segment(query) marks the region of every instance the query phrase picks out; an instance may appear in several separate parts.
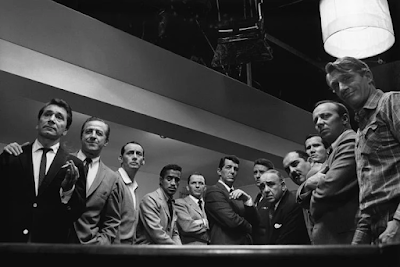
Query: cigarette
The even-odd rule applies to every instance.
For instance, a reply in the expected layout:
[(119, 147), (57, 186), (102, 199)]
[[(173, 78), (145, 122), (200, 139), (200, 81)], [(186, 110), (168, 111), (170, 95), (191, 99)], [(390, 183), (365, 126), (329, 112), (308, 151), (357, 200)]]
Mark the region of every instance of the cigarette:
[(68, 162), (65, 164), (60, 168), (65, 168), (69, 166), (71, 164)]

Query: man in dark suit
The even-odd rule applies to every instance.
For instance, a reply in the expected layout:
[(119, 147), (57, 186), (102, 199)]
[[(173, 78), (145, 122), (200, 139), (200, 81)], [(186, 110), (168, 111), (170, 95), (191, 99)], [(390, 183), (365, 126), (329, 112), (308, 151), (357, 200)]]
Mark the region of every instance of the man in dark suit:
[(120, 205), (122, 194), (122, 187), (118, 175), (101, 161), (100, 156), (102, 149), (108, 145), (110, 133), (110, 127), (104, 120), (94, 117), (89, 117), (83, 124), (81, 128), (81, 148), (76, 154), (78, 158), (82, 160), (87, 168), (87, 182), (86, 186), (87, 190), (86, 195), (87, 200), (86, 205), (86, 210), (74, 224), (76, 232), (71, 235), (70, 242), (74, 243), (106, 245), (113, 244), (116, 239), (121, 220), (120, 209)]
[(177, 226), (177, 217), (174, 206), (174, 201), (173, 197), (179, 186), (182, 169), (179, 165), (173, 164), (168, 164), (162, 168), (159, 178), (159, 188), (156, 190), (145, 195), (142, 199), (139, 206), (139, 220), (136, 231), (136, 244), (153, 244), (176, 245), (182, 245)]
[(310, 241), (305, 223), (302, 208), (296, 203), (295, 194), (289, 191), (286, 186), (283, 175), (278, 170), (270, 169), (263, 174), (260, 178), (259, 188), (263, 195), (264, 200), (269, 203), (268, 207), (265, 212), (269, 218), (264, 220), (267, 233), (267, 239), (265, 244), (276, 245), (287, 245), (292, 244), (303, 245), (310, 244)]
[(199, 173), (192, 173), (188, 178), (188, 184), (186, 188), (189, 193), (189, 195), (183, 198), (176, 199), (175, 204), (178, 220), (178, 228), (182, 242), (182, 244), (197, 245), (207, 245), (209, 242), (209, 225), (206, 213), (204, 209), (204, 202), (203, 197), (206, 186), (205, 177)]
[(218, 182), (214, 185), (207, 187), (205, 198), (206, 205), (205, 207), (210, 226), (210, 236), (211, 240), (210, 244), (216, 244), (239, 245), (252, 244), (251, 233), (252, 235), (252, 225), (257, 225), (259, 221), (258, 214), (254, 206), (251, 196), (240, 189), (234, 189), (233, 187), (239, 168), (239, 160), (235, 155), (225, 156), (220, 159), (219, 165), (217, 171), (219, 178)]
[[(260, 224), (253, 226), (252, 239), (253, 237), (253, 244), (260, 245), (267, 244), (268, 232), (267, 225), (269, 224), (265, 221), (269, 220), (268, 213), (268, 207), (270, 204), (264, 197), (261, 190), (257, 195), (254, 201), (254, 205), (255, 205), (260, 218)], [(255, 181), (257, 187), (259, 188), (260, 182), (260, 178), (266, 171), (270, 169), (274, 169), (274, 165), (270, 160), (263, 158), (259, 158), (254, 161), (253, 170), (253, 174)]]
[(60, 144), (61, 137), (65, 136), (72, 122), (72, 111), (68, 103), (60, 99), (53, 99), (40, 109), (38, 116), (38, 122), (36, 128), (38, 133), (35, 141), (31, 144), (12, 150), (3, 152), (0, 156), (0, 183), (2, 187), (0, 198), (3, 208), (0, 223), (0, 242), (67, 243), (67, 238), (73, 223), (85, 210), (85, 188), (86, 181), (82, 161), (66, 152)]

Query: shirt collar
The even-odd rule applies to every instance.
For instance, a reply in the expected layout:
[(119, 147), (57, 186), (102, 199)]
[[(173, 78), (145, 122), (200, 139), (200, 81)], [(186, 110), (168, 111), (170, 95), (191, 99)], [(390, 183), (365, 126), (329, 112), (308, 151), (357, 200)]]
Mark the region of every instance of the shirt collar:
[(133, 185), (135, 188), (139, 186), (138, 185), (136, 181), (137, 180), (132, 181), (126, 171), (121, 167), (118, 170), (118, 171), (120, 174), (125, 184), (130, 185), (128, 184), (133, 184)]
[(189, 194), (189, 197), (196, 203), (198, 203), (199, 200), (202, 200), (204, 202), (201, 198), (199, 199), (198, 199), (193, 196)]
[(379, 101), (380, 99), (383, 95), (383, 91), (379, 89), (376, 89), (369, 97), (365, 104), (364, 104), (363, 108), (356, 112), (355, 113), (354, 119), (358, 122), (362, 121), (370, 111), (376, 109)]
[[(77, 156), (80, 160), (84, 161), (85, 160), (87, 156), (80, 150), (79, 150), (77, 154)], [(99, 157), (93, 158), (92, 159), (92, 164), (99, 162), (100, 158), (100, 155)]]
[(229, 193), (231, 189), (234, 190), (233, 185), (231, 188), (227, 185), (220, 179), (217, 181), (226, 187), (224, 188), (226, 188)]
[[(44, 147), (43, 146), (38, 140), (39, 139), (36, 139), (32, 146), (32, 151), (36, 152), (38, 150)], [(55, 154), (57, 153), (60, 146), (60, 145), (59, 141), (58, 143), (50, 147)]]

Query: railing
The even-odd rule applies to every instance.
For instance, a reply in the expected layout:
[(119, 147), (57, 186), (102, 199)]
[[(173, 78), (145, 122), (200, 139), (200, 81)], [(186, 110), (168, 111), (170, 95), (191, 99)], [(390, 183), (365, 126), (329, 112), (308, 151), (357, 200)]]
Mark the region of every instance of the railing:
[(155, 266), (201, 266), (205, 267), (214, 266), (234, 266), (251, 267), (260, 264), (270, 267), (275, 266), (305, 266), (310, 267), (314, 266), (323, 267), (333, 266), (338, 267), (352, 266), (395, 267), (400, 266), (400, 244), (381, 246), (371, 246), (363, 245), (353, 246), (349, 245), (305, 246), (295, 246), (291, 245), (283, 246), (253, 245), (255, 246), (227, 246), (219, 245), (199, 246), (135, 245), (131, 246), (123, 245), (102, 246), (98, 245), (26, 244), (0, 243), (0, 258), (2, 263), (17, 266), (24, 263), (40, 264), (42, 266), (72, 266), (78, 264), (95, 264), (101, 266), (119, 264), (140, 265), (144, 267)]

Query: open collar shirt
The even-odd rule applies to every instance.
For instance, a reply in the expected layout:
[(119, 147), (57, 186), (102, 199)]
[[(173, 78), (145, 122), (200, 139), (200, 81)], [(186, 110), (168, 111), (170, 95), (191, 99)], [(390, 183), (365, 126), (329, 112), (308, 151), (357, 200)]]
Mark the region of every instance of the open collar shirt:
[[(355, 153), (357, 166), (357, 173), (360, 189), (360, 207), (361, 211), (367, 210), (369, 214), (375, 214), (380, 212), (379, 207), (400, 196), (400, 92), (390, 92), (384, 93), (378, 88), (369, 98), (362, 109), (356, 113), (359, 126), (357, 132)], [(400, 208), (397, 207), (394, 217), (400, 220)]]

